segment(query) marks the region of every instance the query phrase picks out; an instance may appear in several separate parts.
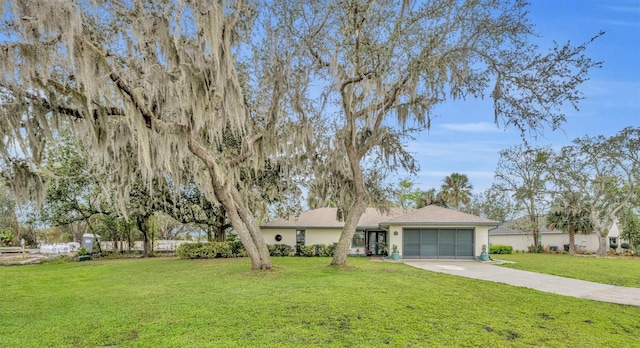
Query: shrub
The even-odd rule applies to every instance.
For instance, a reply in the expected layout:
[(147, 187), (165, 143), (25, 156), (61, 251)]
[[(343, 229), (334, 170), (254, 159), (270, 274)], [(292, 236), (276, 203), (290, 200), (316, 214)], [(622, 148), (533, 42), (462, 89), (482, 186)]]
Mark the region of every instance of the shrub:
[(535, 245), (531, 245), (527, 247), (529, 253), (543, 253), (544, 251), (544, 249), (542, 245), (538, 245), (537, 248)]
[(277, 256), (275, 257), (281, 256), (286, 257), (290, 256), (294, 256), (296, 251), (294, 248), (287, 244), (276, 244), (272, 245), (268, 245), (270, 256)]
[(617, 249), (618, 245), (619, 244), (613, 243), (612, 243), (608, 246), (610, 246), (610, 249)]
[(7, 229), (3, 231), (0, 231), (0, 246), (10, 246), (14, 240), (14, 236), (13, 232), (9, 229)]
[(234, 256), (230, 243), (226, 242), (210, 242), (206, 243), (188, 243), (180, 245), (176, 250), (176, 254), (183, 259), (195, 259), (218, 258), (226, 258)]
[(297, 244), (296, 247), (296, 255), (298, 256), (309, 257), (316, 256), (316, 249), (315, 245), (309, 245)]
[(624, 242), (622, 243), (621, 244), (621, 248), (624, 249), (629, 249), (629, 243)]
[(513, 250), (513, 247), (509, 245), (499, 244), (491, 244), (489, 248), (489, 253), (492, 254), (512, 254)]
[(318, 244), (314, 245), (316, 252), (315, 256), (324, 257), (331, 257), (334, 255), (337, 244), (338, 243), (335, 243), (330, 245), (322, 244)]

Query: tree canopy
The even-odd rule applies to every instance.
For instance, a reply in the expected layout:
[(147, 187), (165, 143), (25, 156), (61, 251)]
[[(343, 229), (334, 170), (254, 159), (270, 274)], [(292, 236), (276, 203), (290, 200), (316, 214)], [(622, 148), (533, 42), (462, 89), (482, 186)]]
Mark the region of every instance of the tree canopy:
[(73, 0), (3, 2), (0, 29), (8, 39), (0, 45), (0, 138), (0, 155), (11, 163), (18, 193), (42, 192), (42, 178), (32, 175), (41, 164), (46, 146), (54, 142), (62, 120), (69, 124), (75, 144), (90, 153), (89, 166), (103, 171), (118, 208), (126, 214), (128, 198), (139, 176), (151, 195), (153, 179), (165, 174), (178, 184), (186, 170), (209, 200), (221, 204), (257, 270), (272, 268), (268, 251), (250, 203), (255, 198), (253, 181), (241, 179), (248, 171), (256, 173), (275, 164), (281, 176), (298, 176), (306, 167), (319, 187), (325, 187), (346, 219), (333, 264), (343, 265), (357, 222), (368, 204), (388, 205), (382, 184), (387, 173), (401, 167), (411, 173), (419, 169), (404, 143), (415, 131), (431, 127), (433, 107), (449, 99), (481, 98), (488, 94), (494, 101), (494, 122), (525, 132), (557, 127), (564, 122), (563, 104), (576, 108), (582, 96), (579, 89), (591, 69), (601, 65), (584, 55), (589, 43), (555, 45), (545, 53), (530, 41), (536, 34), (529, 20), (525, 1), (504, 0), (403, 2), (363, 0), (308, 2), (288, 0), (274, 2), (165, 0), (118, 2)]

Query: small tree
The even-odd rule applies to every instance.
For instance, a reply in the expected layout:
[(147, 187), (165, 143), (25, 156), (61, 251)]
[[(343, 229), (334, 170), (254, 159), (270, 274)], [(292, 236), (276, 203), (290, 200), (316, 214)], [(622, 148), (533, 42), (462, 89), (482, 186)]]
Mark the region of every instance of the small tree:
[(518, 206), (509, 193), (500, 189), (494, 185), (483, 192), (472, 196), (469, 203), (464, 207), (463, 211), (468, 213), (497, 221), (503, 222), (514, 219), (519, 210)]
[(550, 172), (557, 191), (569, 191), (578, 193), (583, 199), (583, 203), (589, 211), (589, 219), (599, 240), (598, 255), (605, 255), (609, 248), (609, 244), (607, 239), (610, 229), (622, 210), (630, 205), (640, 182), (640, 129), (628, 127), (611, 137), (585, 137), (574, 140), (572, 145), (564, 147), (560, 153), (552, 160), (553, 168)]
[(539, 241), (540, 237), (540, 223), (539, 219), (541, 212), (546, 211), (545, 207), (549, 190), (547, 186), (548, 161), (552, 152), (550, 148), (528, 148), (522, 144), (500, 151), (500, 157), (495, 176), (495, 189), (511, 195), (518, 206), (523, 207), (527, 217), (527, 221), (519, 224), (518, 229), (532, 234), (536, 251), (540, 249)]
[(569, 234), (569, 251), (572, 255), (576, 253), (575, 246), (575, 233), (580, 232), (584, 234), (588, 234), (593, 232), (593, 227), (589, 219), (589, 210), (583, 203), (584, 199), (579, 194), (572, 192), (564, 192), (556, 197), (546, 218), (546, 221), (550, 229), (559, 229)]
[(621, 232), (620, 234), (620, 238), (628, 242), (630, 248), (633, 250), (635, 255), (639, 255), (640, 249), (640, 217), (639, 217), (636, 209), (626, 208), (621, 212), (619, 220)]

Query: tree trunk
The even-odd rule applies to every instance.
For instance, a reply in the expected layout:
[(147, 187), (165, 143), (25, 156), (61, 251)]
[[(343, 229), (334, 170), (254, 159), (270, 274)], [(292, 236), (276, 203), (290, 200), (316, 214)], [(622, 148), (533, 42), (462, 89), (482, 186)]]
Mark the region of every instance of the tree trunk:
[(332, 260), (330, 265), (338, 265), (342, 266), (346, 265), (346, 260), (353, 236), (357, 227), (358, 222), (365, 211), (367, 206), (364, 199), (354, 202), (354, 203), (348, 212), (345, 221), (345, 223)]
[(575, 225), (573, 224), (569, 224), (569, 251), (571, 255), (575, 255), (576, 252), (575, 247)]
[(271, 269), (271, 264), (270, 259), (264, 260), (251, 234), (247, 225), (238, 212), (235, 204), (229, 193), (225, 192), (216, 192), (216, 196), (225, 209), (233, 226), (235, 231), (243, 244), (252, 263), (252, 269), (260, 270), (265, 269)]
[(208, 224), (206, 230), (207, 242), (213, 242), (214, 240), (214, 227)]
[[(346, 260), (353, 236), (357, 227), (358, 222), (366, 210), (367, 205), (366, 198), (366, 189), (364, 185), (364, 176), (360, 164), (361, 157), (356, 150), (354, 142), (355, 124), (355, 119), (353, 114), (345, 106), (345, 110), (347, 117), (347, 135), (344, 140), (345, 148), (347, 156), (353, 177), (353, 183), (355, 190), (353, 203), (347, 213), (344, 226), (333, 257), (330, 265), (338, 265), (342, 266), (346, 265)], [(343, 96), (343, 103), (346, 100)]]
[(239, 192), (235, 186), (231, 186), (231, 193), (236, 205), (237, 212), (243, 220), (258, 251), (263, 264), (264, 269), (271, 269), (272, 267), (270, 255), (268, 248), (260, 229), (252, 214), (246, 206)]
[(151, 241), (150, 236), (148, 230), (148, 225), (146, 219), (147, 218), (137, 218), (136, 221), (137, 226), (140, 232), (142, 233), (143, 237), (143, 257), (150, 257), (152, 252), (151, 245)]
[(600, 256), (602, 256), (606, 255), (609, 248), (608, 239), (607, 241), (608, 234), (607, 236), (603, 236), (599, 234), (598, 233), (598, 238), (599, 246), (597, 250), (597, 254)]
[[(188, 145), (191, 152), (206, 164), (210, 177), (213, 190), (216, 197), (226, 212), (235, 231), (243, 244), (252, 263), (252, 269), (263, 270), (272, 268), (270, 257), (260, 230), (234, 186), (228, 183), (218, 175), (219, 170), (218, 165), (215, 161), (197, 141), (195, 137), (192, 135), (188, 137)], [(260, 239), (266, 250), (266, 256), (260, 249)], [(238, 196), (241, 199), (233, 199)]]
[(222, 242), (226, 241), (226, 238), (225, 215), (223, 214), (216, 216), (216, 224), (215, 226), (211, 226), (212, 229), (216, 228), (215, 235), (215, 240), (218, 242)]

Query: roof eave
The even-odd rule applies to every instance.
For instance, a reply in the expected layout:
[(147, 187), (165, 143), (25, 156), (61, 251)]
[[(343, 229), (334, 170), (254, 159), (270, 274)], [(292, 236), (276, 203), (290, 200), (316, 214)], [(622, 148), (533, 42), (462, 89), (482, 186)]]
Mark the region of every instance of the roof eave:
[(385, 222), (378, 225), (383, 226), (453, 226), (466, 226), (464, 227), (473, 226), (499, 226), (499, 223), (479, 222)]

